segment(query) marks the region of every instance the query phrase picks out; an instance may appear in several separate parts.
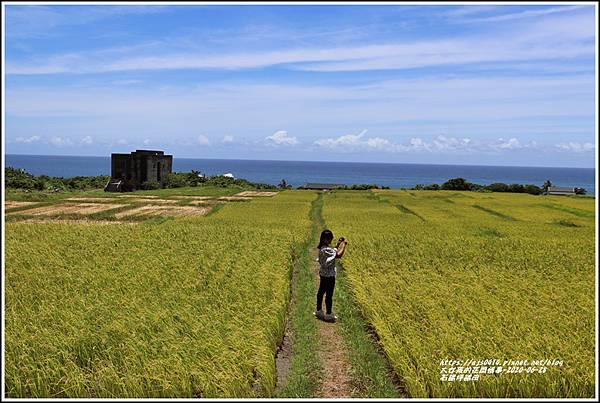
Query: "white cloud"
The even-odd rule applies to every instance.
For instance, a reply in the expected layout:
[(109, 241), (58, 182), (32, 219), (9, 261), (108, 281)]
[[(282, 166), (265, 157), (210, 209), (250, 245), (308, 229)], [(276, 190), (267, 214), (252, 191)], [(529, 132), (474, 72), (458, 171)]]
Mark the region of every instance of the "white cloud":
[(388, 140), (378, 137), (369, 138), (363, 139), (367, 131), (366, 129), (357, 134), (349, 134), (340, 136), (336, 138), (327, 138), (314, 141), (314, 144), (321, 147), (325, 147), (334, 150), (344, 152), (349, 152), (356, 151), (363, 148), (367, 148), (373, 150), (391, 151), (398, 146)]
[(290, 136), (288, 135), (287, 131), (277, 131), (272, 135), (265, 138), (267, 144), (279, 146), (284, 145), (295, 145), (299, 143), (296, 137)]
[(16, 143), (30, 143), (37, 142), (41, 139), (40, 136), (35, 135), (27, 138), (21, 137), (17, 137), (15, 140)]
[(134, 79), (130, 79), (128, 80), (116, 80), (111, 82), (110, 84), (120, 86), (127, 86), (131, 85), (140, 84), (144, 82), (143, 80)]
[[(536, 138), (542, 141), (541, 132), (553, 136), (550, 145), (567, 141), (593, 142), (594, 122), (594, 74), (572, 75), (509, 76), (497, 75), (474, 77), (428, 75), (423, 77), (354, 82), (349, 84), (306, 85), (280, 83), (260, 84), (244, 81), (206, 83), (195, 87), (189, 85), (162, 90), (154, 87), (137, 89), (94, 87), (83, 90), (79, 87), (66, 87), (58, 93), (53, 86), (30, 88), (9, 87), (6, 92), (6, 113), (9, 118), (32, 118), (37, 119), (65, 117), (56, 128), (61, 134), (88, 133), (94, 137), (103, 133), (138, 133), (142, 128), (145, 137), (159, 138), (161, 132), (174, 132), (181, 138), (191, 125), (199, 128), (200, 133), (244, 133), (250, 142), (257, 140), (264, 144), (264, 137), (272, 127), (290, 128), (289, 133), (309, 133), (317, 127), (330, 128), (335, 135), (316, 135), (308, 140), (297, 135), (297, 141), (309, 143), (316, 139), (357, 132), (353, 128), (369, 127), (373, 131), (372, 122), (377, 122), (377, 135), (370, 132), (365, 136), (394, 139), (386, 136), (420, 137), (430, 139), (438, 133), (461, 133), (457, 138)], [(225, 124), (219, 117), (228, 114), (237, 116)], [(196, 145), (196, 136), (191, 136), (190, 143)], [(114, 142), (122, 135), (114, 134)], [(76, 128), (69, 121), (78, 121)], [(222, 134), (215, 141), (222, 142)]]
[(42, 5), (21, 5), (15, 4), (6, 9), (6, 33), (9, 38), (21, 38), (46, 37), (58, 35), (57, 30), (66, 26), (85, 25), (97, 21), (109, 18), (114, 18), (130, 14), (149, 14), (167, 11), (168, 7), (160, 5), (146, 5), (142, 6), (122, 5), (108, 5), (60, 8)]
[(225, 144), (230, 144), (234, 143), (235, 140), (233, 136), (229, 135), (225, 135), (222, 140), (222, 143)]
[(498, 152), (526, 148), (534, 148), (538, 146), (535, 142), (523, 143), (516, 138), (480, 141), (465, 137), (461, 138), (449, 137), (442, 135), (438, 135), (429, 142), (419, 137), (410, 138), (406, 143), (396, 143), (390, 140), (379, 137), (365, 138), (366, 130), (363, 130), (360, 134), (354, 134), (344, 135), (337, 138), (327, 138), (314, 141), (314, 145), (328, 148), (338, 152), (379, 151), (402, 153), (411, 151), (416, 152), (446, 153), (465, 152)]
[(87, 136), (85, 137), (81, 140), (82, 145), (83, 144), (92, 144), (93, 141), (91, 136)]
[(393, 149), (395, 145), (393, 143), (386, 139), (378, 137), (373, 137), (375, 138), (370, 138), (366, 140), (366, 145), (371, 149), (380, 150), (384, 151), (391, 148)]
[(70, 139), (65, 137), (55, 136), (50, 139), (50, 143), (55, 146), (60, 147), (70, 145), (74, 144), (73, 143)]
[(197, 142), (199, 145), (206, 146), (210, 145), (210, 142), (208, 138), (204, 135), (199, 135), (197, 138)]
[(481, 5), (468, 5), (470, 6), (455, 7), (448, 11), (444, 13), (444, 16), (452, 18), (456, 18), (468, 16), (475, 14), (485, 13), (489, 12), (496, 11), (501, 8), (501, 6), (495, 5), (487, 5), (489, 6)]
[(500, 138), (498, 144), (495, 146), (499, 149), (518, 149), (523, 147), (519, 141), (519, 140), (515, 138), (511, 138), (507, 140)]
[(563, 40), (556, 41), (551, 48), (538, 44), (525, 44), (518, 38), (500, 41), (494, 38), (470, 39), (435, 40), (397, 44), (384, 44), (348, 47), (328, 48), (298, 49), (278, 51), (202, 56), (193, 53), (163, 54), (128, 57), (114, 60), (104, 60), (104, 55), (74, 55), (70, 57), (59, 55), (49, 57), (45, 63), (6, 63), (7, 74), (33, 75), (38, 74), (71, 73), (94, 73), (143, 70), (215, 69), (240, 69), (263, 68), (278, 65), (293, 65), (294, 69), (313, 71), (348, 71), (390, 69), (401, 69), (452, 64), (463, 64), (500, 61), (536, 60), (563, 57), (572, 57), (595, 54), (593, 44), (581, 44)]
[(151, 142), (151, 140), (149, 139), (144, 139), (143, 142), (144, 145), (149, 145)]
[(566, 143), (561, 143), (556, 145), (557, 148), (564, 151), (577, 152), (575, 153), (588, 152), (593, 151), (595, 148), (594, 144), (588, 142), (584, 143), (574, 142), (570, 142)]
[(122, 145), (124, 145), (128, 143), (127, 140), (123, 139), (119, 139), (117, 142), (117, 144)]
[(425, 142), (419, 138), (411, 138), (408, 144), (400, 144), (381, 137), (375, 137), (365, 138), (366, 129), (357, 134), (348, 134), (340, 136), (336, 138), (327, 138), (314, 141), (314, 145), (327, 148), (339, 152), (375, 151), (396, 152), (401, 152), (411, 150), (424, 150), (428, 151), (432, 149), (433, 145)]
[(582, 8), (583, 6), (579, 5), (574, 6), (562, 6), (550, 8), (546, 8), (535, 10), (528, 10), (520, 12), (497, 15), (487, 17), (475, 18), (469, 19), (468, 22), (492, 22), (503, 21), (526, 18), (533, 17), (537, 17), (545, 15), (552, 14), (567, 12)]
[(465, 138), (459, 139), (452, 137), (447, 137), (443, 135), (439, 135), (434, 139), (432, 143), (432, 147), (436, 150), (440, 151), (451, 150), (468, 150), (473, 146), (473, 142), (469, 138)]
[(514, 137), (508, 139), (500, 138), (496, 141), (488, 143), (483, 144), (484, 149), (503, 151), (506, 150), (531, 149), (535, 149), (539, 147), (536, 141), (523, 142)]
[(427, 143), (420, 138), (416, 137), (418, 138), (410, 138), (408, 147), (413, 149), (416, 150), (430, 150), (431, 148), (430, 144)]
[(580, 6), (571, 6), (528, 11), (489, 17), (493, 21), (547, 15), (551, 16), (535, 20), (529, 27), (518, 27), (508, 26), (502, 31), (487, 35), (479, 33), (444, 39), (430, 39), (426, 40), (343, 46), (322, 46), (317, 45), (279, 50), (265, 50), (250, 52), (199, 54), (196, 49), (186, 49), (176, 53), (170, 52), (162, 46), (115, 55), (105, 49), (97, 51), (50, 55), (42, 60), (32, 60), (6, 63), (7, 74), (93, 73), (119, 71), (194, 69), (246, 69), (261, 68), (278, 65), (291, 65), (296, 69), (315, 71), (350, 71), (388, 69), (400, 69), (453, 64), (474, 64), (483, 62), (541, 60), (595, 55), (594, 37), (595, 29), (593, 12), (556, 14), (580, 8), (593, 9)]

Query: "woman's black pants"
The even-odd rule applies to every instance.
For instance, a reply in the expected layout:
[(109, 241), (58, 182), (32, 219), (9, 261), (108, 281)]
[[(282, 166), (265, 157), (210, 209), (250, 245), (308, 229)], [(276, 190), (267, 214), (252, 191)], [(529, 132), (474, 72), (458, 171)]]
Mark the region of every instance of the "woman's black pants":
[(322, 310), (322, 303), (323, 295), (325, 295), (326, 313), (331, 315), (332, 311), (332, 301), (335, 284), (335, 276), (328, 277), (320, 276), (320, 283), (319, 288), (317, 294), (317, 311)]

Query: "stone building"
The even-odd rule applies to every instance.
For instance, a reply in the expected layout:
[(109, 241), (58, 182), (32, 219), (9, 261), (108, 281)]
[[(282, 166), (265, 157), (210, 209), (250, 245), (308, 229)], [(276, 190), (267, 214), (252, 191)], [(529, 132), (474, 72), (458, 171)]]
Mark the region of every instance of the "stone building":
[(130, 191), (140, 189), (143, 183), (154, 181), (163, 185), (168, 174), (172, 172), (172, 155), (165, 155), (163, 151), (149, 150), (137, 150), (129, 154), (115, 153), (111, 154), (111, 179), (105, 188), (105, 191)]

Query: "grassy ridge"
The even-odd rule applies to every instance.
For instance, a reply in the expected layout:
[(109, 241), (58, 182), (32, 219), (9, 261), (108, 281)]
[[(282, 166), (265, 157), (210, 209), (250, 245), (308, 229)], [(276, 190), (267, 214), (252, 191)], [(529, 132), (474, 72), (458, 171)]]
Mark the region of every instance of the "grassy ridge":
[[(594, 218), (545, 208), (546, 199), (529, 195), (496, 195), (471, 193), (469, 197), (462, 197), (460, 192), (428, 192), (376, 191), (380, 201), (363, 193), (337, 192), (325, 196), (325, 220), (340, 233), (347, 234), (353, 250), (344, 259), (345, 274), (348, 286), (366, 318), (372, 323), (391, 362), (412, 397), (591, 397), (594, 390)], [(546, 374), (486, 375), (476, 382), (441, 382), (439, 363), (444, 358), (465, 359), (562, 359), (564, 367), (548, 369)], [(396, 206), (401, 204), (423, 218), (400, 212)], [(578, 225), (556, 225), (557, 219)], [(514, 221), (506, 220), (503, 216), (516, 217)]]
[(227, 205), (211, 216), (170, 220), (157, 225), (127, 226), (6, 223), (6, 281), (5, 384), (8, 397), (228, 397), (271, 396), (275, 386), (274, 353), (282, 337), (285, 309), (289, 296), (290, 260), (293, 246), (303, 241), (310, 228), (308, 213), (313, 194), (289, 191), (275, 197)]
[(313, 396), (323, 370), (316, 351), (315, 347), (318, 342), (316, 323), (313, 315), (314, 301), (316, 290), (309, 252), (309, 248), (317, 243), (319, 234), (315, 221), (320, 214), (322, 206), (322, 197), (320, 196), (312, 202), (310, 211), (311, 227), (310, 235), (305, 242), (298, 247), (298, 261), (299, 265), (297, 275), (296, 294), (292, 309), (291, 316), (292, 355), (286, 380), (278, 397), (305, 398)]

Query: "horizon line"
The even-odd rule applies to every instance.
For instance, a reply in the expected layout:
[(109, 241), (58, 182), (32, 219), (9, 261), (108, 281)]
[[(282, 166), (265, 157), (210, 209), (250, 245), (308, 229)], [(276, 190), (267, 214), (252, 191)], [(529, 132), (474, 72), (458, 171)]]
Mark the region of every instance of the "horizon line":
[[(329, 160), (325, 161), (321, 160), (289, 160), (267, 159), (232, 158), (212, 158), (190, 157), (176, 157), (180, 159), (205, 160), (240, 161), (255, 161), (278, 162), (303, 162), (312, 163), (316, 162), (321, 163), (364, 164), (398, 165), (417, 165), (440, 166), (461, 166), (484, 167), (515, 168), (544, 168), (567, 169), (591, 169), (595, 170), (597, 166), (589, 167), (557, 166), (534, 166), (512, 165), (497, 165), (475, 164), (454, 164), (448, 163), (444, 164), (426, 163), (396, 162), (375, 162), (353, 161), (333, 161)], [(102, 155), (59, 155), (37, 154), (22, 154), (4, 153), (4, 156), (12, 155), (19, 156), (57, 157), (75, 157), (110, 158), (110, 156)], [(6, 167), (6, 161), (2, 160), (5, 167)]]

